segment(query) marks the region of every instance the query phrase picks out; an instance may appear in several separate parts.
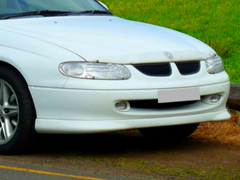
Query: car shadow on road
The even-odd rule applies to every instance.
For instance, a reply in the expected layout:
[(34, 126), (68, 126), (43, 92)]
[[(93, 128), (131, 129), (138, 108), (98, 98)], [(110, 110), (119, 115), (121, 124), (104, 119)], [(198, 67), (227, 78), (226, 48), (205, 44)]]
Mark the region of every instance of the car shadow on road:
[(140, 154), (163, 153), (168, 152), (172, 153), (181, 151), (188, 152), (204, 151), (215, 146), (218, 146), (218, 144), (212, 143), (208, 143), (198, 140), (194, 139), (190, 137), (184, 140), (176, 142), (172, 141), (166, 142), (159, 140), (152, 140), (144, 137), (137, 131), (121, 131), (119, 132), (98, 134), (84, 135), (41, 135), (36, 149), (33, 154), (37, 153), (42, 154), (42, 153), (53, 154), (62, 154), (66, 155), (74, 153), (93, 155), (101, 156), (119, 156), (117, 155), (136, 153)]

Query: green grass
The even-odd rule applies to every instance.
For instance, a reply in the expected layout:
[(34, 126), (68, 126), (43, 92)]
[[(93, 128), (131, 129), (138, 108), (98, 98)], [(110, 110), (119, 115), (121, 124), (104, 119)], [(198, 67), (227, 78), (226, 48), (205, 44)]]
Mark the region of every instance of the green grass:
[(174, 166), (161, 164), (157, 163), (154, 164), (150, 162), (143, 160), (136, 161), (136, 160), (130, 158), (126, 159), (127, 158), (122, 158), (117, 160), (115, 166), (132, 169), (135, 171), (140, 171), (149, 175), (159, 177), (162, 175), (171, 177), (173, 179), (193, 179), (214, 180), (238, 180), (240, 179), (240, 175), (239, 171), (240, 169), (236, 169), (220, 167), (208, 167), (197, 169), (193, 167), (189, 167), (187, 168), (183, 166), (181, 166), (181, 164), (177, 162), (173, 162), (172, 164), (178, 164), (178, 166)]
[(100, 0), (107, 5), (112, 13), (116, 15), (127, 19), (149, 23), (166, 27), (188, 34), (204, 42), (212, 47), (224, 60), (226, 70), (230, 77), (232, 83), (240, 83), (240, 0)]

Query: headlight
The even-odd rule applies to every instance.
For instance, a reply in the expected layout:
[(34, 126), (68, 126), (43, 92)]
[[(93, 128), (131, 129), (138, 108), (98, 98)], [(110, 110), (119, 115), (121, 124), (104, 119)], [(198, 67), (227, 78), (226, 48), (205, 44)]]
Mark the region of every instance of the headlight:
[(224, 65), (222, 60), (220, 56), (216, 55), (214, 58), (206, 60), (206, 64), (207, 70), (209, 74), (214, 74), (224, 71)]
[(132, 76), (131, 75), (129, 71), (125, 66), (118, 64), (99, 63), (95, 63), (69, 62), (60, 63), (59, 70), (63, 75), (76, 78), (89, 79), (111, 80), (121, 80), (128, 79)]

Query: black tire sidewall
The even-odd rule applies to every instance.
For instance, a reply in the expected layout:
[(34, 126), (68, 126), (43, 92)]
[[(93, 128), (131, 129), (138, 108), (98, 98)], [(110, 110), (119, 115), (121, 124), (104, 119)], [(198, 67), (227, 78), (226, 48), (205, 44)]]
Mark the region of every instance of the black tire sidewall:
[[(33, 119), (35, 109), (33, 110), (31, 106), (32, 106), (32, 101), (28, 87), (23, 78), (15, 71), (7, 67), (0, 67), (0, 79), (6, 81), (12, 88), (14, 90), (18, 100), (19, 111), (19, 115), (18, 124), (16, 131), (11, 140), (6, 143), (7, 144), (0, 145), (0, 153), (3, 154), (7, 154), (18, 153), (20, 148), (21, 149), (23, 145), (24, 147), (24, 142), (28, 139), (27, 135), (30, 134), (27, 132), (30, 132), (30, 128), (34, 128), (34, 126), (35, 122), (29, 123), (29, 120), (33, 120), (31, 119), (31, 115)], [(32, 111), (33, 112), (29, 112), (29, 107), (31, 107)]]

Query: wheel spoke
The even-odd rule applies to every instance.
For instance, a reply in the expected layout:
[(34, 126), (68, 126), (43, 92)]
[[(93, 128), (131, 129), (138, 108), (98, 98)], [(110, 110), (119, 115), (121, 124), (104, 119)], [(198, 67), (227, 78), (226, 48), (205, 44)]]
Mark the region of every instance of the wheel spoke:
[(13, 102), (16, 98), (15, 94), (12, 94), (10, 98), (10, 102)]
[(5, 118), (5, 122), (4, 125), (5, 123), (5, 128), (2, 129), (5, 129), (6, 134), (5, 132), (6, 135), (7, 136), (5, 136), (7, 140), (9, 137), (10, 137), (14, 130), (13, 129), (12, 124), (11, 124), (9, 119), (7, 118)]
[(12, 110), (17, 110), (18, 108), (18, 106), (9, 105), (4, 108)]
[(17, 125), (17, 121), (15, 120), (13, 120), (11, 121), (13, 126), (16, 127)]
[(2, 128), (1, 132), (2, 130), (3, 139), (6, 140), (7, 140), (6, 130), (5, 125), (6, 124), (1, 121), (1, 127), (2, 125), (1, 129)]
[(11, 117), (17, 115), (18, 115), (18, 110), (13, 110), (9, 111), (7, 114), (6, 112), (6, 116)]
[(1, 83), (3, 84), (3, 104), (6, 105), (8, 104), (8, 101), (10, 97), (10, 93), (8, 88), (6, 84), (5, 83)]
[(3, 101), (3, 82), (4, 81), (0, 80), (0, 102)]
[(3, 139), (4, 138), (3, 129), (4, 128), (0, 127), (0, 139)]

